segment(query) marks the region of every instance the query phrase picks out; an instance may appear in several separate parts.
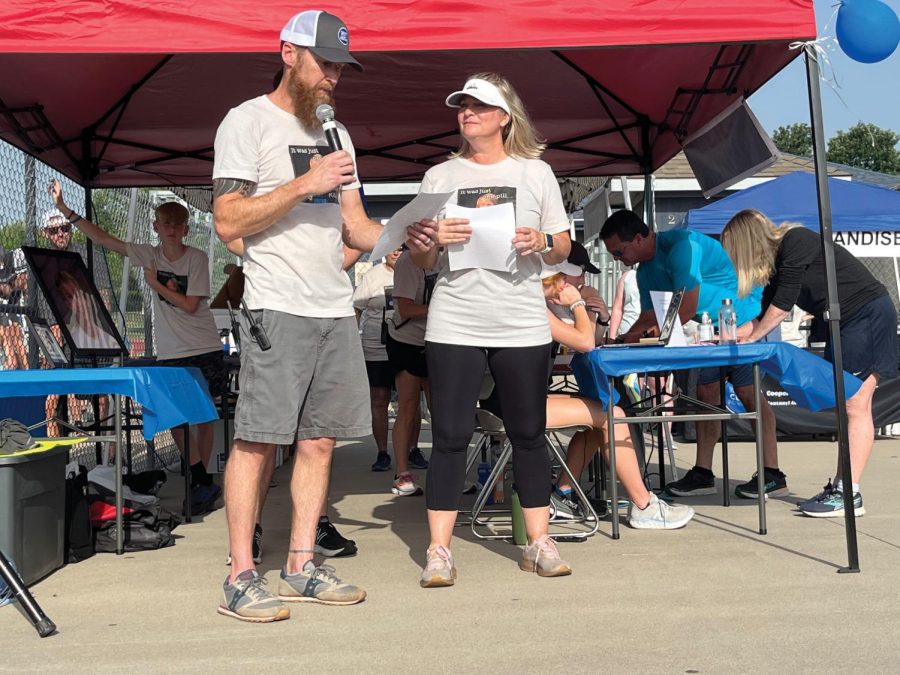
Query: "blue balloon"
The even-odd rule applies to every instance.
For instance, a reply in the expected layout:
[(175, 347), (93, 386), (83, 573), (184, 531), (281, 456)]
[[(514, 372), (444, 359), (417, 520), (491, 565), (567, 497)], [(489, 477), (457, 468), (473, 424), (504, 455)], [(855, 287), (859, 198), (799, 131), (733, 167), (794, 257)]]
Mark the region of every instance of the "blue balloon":
[(892, 8), (878, 0), (842, 0), (836, 23), (836, 35), (841, 48), (850, 58), (863, 63), (875, 63), (888, 58), (895, 50), (900, 42), (900, 21)]

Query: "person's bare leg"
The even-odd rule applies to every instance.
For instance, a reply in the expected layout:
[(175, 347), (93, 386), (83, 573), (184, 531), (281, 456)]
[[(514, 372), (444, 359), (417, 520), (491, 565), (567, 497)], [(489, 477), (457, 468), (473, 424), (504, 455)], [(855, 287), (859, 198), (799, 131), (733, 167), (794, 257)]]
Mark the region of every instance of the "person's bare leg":
[(458, 511), (441, 511), (428, 509), (427, 513), (430, 536), (430, 541), (429, 548), (439, 545), (449, 549)]
[(289, 551), (285, 567), (286, 574), (296, 574), (308, 560), (312, 560), (317, 526), (322, 507), (328, 491), (330, 471), (335, 439), (328, 437), (298, 440), (291, 482), (291, 489), (293, 508)]
[[(695, 422), (697, 451), (695, 465), (706, 469), (711, 470), (716, 445), (719, 440), (721, 432), (721, 422)], [(716, 405), (720, 404), (720, 383), (697, 384), (697, 397), (699, 401)]]
[[(779, 465), (777, 446), (776, 422), (774, 412), (765, 395), (761, 393), (760, 399), (761, 403), (764, 466), (769, 468), (778, 469)], [(748, 412), (755, 412), (754, 388), (751, 384), (743, 387), (736, 387), (735, 392)], [(754, 422), (753, 424), (754, 433), (759, 433)]]
[[(870, 374), (866, 379), (857, 393), (846, 402), (848, 419), (847, 420), (852, 480), (854, 484), (859, 484), (874, 445), (874, 424), (872, 414), (872, 400), (879, 381), (878, 375)], [(839, 459), (834, 483), (841, 478), (841, 468)]]
[(530, 544), (541, 537), (548, 534), (549, 526), (549, 516), (550, 512), (549, 505), (545, 507), (536, 507), (522, 508), (525, 524), (528, 543)]
[(259, 511), (260, 487), (268, 455), (274, 455), (274, 445), (240, 440), (235, 440), (225, 470), (225, 504), (229, 535), (229, 549), (232, 559), (232, 582), (243, 571), (255, 568), (252, 558), (252, 539), (257, 516)]
[[(581, 431), (573, 435), (567, 449), (566, 460), (566, 464), (569, 470), (575, 478), (580, 478), (583, 470), (587, 463), (586, 458), (587, 432)], [(572, 482), (566, 472), (561, 472), (556, 486), (562, 491), (566, 491), (573, 488)]]
[(390, 387), (370, 387), (370, 399), (372, 423), (372, 429), (378, 452), (381, 453), (387, 451), (388, 436), (388, 408), (390, 401)]
[(259, 487), (259, 501), (256, 518), (256, 523), (261, 525), (262, 519), (262, 515), (273, 475), (275, 470), (275, 451), (267, 455)]
[[(600, 443), (604, 456), (608, 461), (607, 414), (600, 403), (594, 400), (576, 397), (552, 397), (548, 399), (547, 412), (547, 426), (562, 426), (589, 425), (602, 434)], [(642, 477), (639, 465), (629, 429), (627, 425), (616, 425), (615, 431), (616, 449), (616, 473), (630, 500), (640, 508), (645, 508), (649, 502), (650, 496)], [(624, 417), (624, 412), (616, 406), (613, 413), (617, 417)], [(593, 453), (589, 447), (587, 452), (589, 460)], [(586, 439), (590, 443), (591, 437)]]

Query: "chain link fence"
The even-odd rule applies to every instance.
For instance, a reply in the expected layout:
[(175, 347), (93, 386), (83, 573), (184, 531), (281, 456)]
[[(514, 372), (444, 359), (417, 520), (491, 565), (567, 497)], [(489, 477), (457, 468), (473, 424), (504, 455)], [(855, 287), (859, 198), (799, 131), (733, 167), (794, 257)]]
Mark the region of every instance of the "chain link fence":
[[(150, 291), (141, 268), (132, 267), (127, 260), (98, 246), (89, 247), (86, 238), (57, 212), (47, 190), (52, 178), (61, 181), (66, 204), (78, 214), (86, 214), (85, 190), (76, 183), (10, 145), (0, 142), (0, 369), (36, 369), (52, 367), (41, 351), (31, 322), (45, 322), (52, 327), (57, 323), (43, 294), (25, 260), (23, 245), (78, 252), (89, 268), (102, 299), (126, 341), (132, 358), (153, 356), (153, 322)], [(120, 239), (141, 243), (158, 243), (153, 227), (155, 207), (172, 200), (185, 202), (172, 193), (158, 190), (126, 188), (94, 191), (91, 196), (91, 221)], [(185, 242), (208, 253), (210, 260), (211, 287), (215, 293), (225, 282), (224, 265), (238, 261), (213, 234), (211, 215), (186, 203), (191, 214), (191, 227)], [(90, 427), (98, 417), (108, 425), (112, 407), (105, 397), (49, 396), (44, 403), (43, 419), (57, 417), (80, 428)], [(136, 471), (178, 461), (178, 452), (168, 433), (157, 435), (155, 448), (144, 443), (140, 431), (132, 431), (123, 439)], [(106, 459), (92, 444), (74, 447), (71, 458), (90, 467)], [(75, 361), (75, 366), (103, 366), (111, 364), (110, 358)], [(58, 329), (53, 331), (69, 362), (73, 359)], [(47, 425), (46, 434), (53, 436), (65, 433), (56, 423)], [(136, 418), (140, 415), (139, 407), (133, 405)]]

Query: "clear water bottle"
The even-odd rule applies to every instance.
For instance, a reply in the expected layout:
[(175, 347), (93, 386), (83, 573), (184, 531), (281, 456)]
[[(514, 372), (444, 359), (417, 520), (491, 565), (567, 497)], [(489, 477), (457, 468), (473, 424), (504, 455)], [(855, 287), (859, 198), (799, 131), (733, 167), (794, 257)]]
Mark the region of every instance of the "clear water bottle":
[(733, 344), (737, 342), (737, 319), (735, 310), (731, 298), (724, 298), (719, 313), (719, 340), (720, 344)]
[(701, 316), (699, 332), (699, 338), (700, 342), (712, 342), (714, 335), (713, 324), (708, 312), (704, 311)]

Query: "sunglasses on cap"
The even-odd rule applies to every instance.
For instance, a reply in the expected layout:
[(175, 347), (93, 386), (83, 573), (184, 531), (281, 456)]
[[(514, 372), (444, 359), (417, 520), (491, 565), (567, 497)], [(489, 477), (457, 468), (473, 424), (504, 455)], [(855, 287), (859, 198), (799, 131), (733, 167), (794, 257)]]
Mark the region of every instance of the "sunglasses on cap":
[(55, 235), (61, 233), (70, 233), (72, 225), (68, 224), (45, 228), (45, 232), (50, 235)]

